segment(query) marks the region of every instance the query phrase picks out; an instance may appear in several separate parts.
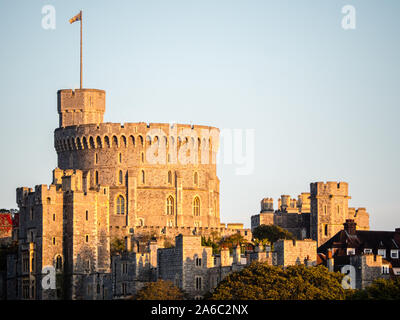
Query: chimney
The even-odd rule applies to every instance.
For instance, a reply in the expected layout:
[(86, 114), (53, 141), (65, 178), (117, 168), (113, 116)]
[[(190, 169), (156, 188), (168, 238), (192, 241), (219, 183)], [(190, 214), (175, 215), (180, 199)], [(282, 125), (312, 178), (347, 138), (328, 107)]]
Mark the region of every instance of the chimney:
[(353, 219), (347, 219), (345, 223), (343, 224), (344, 226), (344, 230), (350, 235), (355, 235), (356, 233), (356, 224)]
[(332, 249), (328, 249), (327, 254), (327, 267), (330, 272), (334, 272), (334, 260), (332, 256)]
[(242, 246), (238, 245), (234, 248), (234, 253), (233, 251), (234, 257), (234, 263), (239, 264), (241, 263), (241, 247)]

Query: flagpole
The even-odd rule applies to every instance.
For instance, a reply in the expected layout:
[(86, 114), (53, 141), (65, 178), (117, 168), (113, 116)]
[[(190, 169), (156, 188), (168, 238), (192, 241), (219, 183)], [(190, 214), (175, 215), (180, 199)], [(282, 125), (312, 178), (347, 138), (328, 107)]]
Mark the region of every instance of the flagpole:
[(82, 89), (82, 70), (83, 66), (82, 59), (82, 25), (83, 21), (82, 16), (82, 11), (80, 11), (80, 18), (81, 16), (80, 23), (80, 89)]

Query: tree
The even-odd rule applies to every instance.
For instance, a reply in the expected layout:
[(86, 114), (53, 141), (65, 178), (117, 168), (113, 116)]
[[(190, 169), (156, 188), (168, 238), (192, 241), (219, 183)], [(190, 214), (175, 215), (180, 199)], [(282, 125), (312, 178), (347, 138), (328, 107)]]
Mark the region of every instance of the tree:
[(267, 263), (254, 262), (239, 272), (235, 272), (227, 276), (224, 280), (220, 282), (211, 295), (210, 299), (215, 300), (325, 300), (329, 299), (338, 300), (342, 300), (346, 298), (346, 293), (341, 284), (343, 275), (339, 273), (329, 272), (325, 266), (307, 267), (303, 265), (291, 266), (284, 269), (280, 267), (268, 265)]
[(247, 244), (247, 241), (241, 234), (237, 233), (221, 239), (219, 243), (220, 246), (222, 247), (226, 247), (231, 248), (235, 247), (239, 245), (241, 246)]
[(118, 253), (121, 253), (126, 250), (125, 242), (123, 239), (115, 238), (111, 243), (111, 249), (110, 247), (111, 255), (114, 255)]
[(349, 300), (400, 300), (400, 281), (399, 277), (398, 278), (388, 280), (384, 279), (377, 279), (369, 286), (364, 289), (356, 290), (354, 292), (350, 297), (349, 295)]
[(156, 282), (150, 282), (145, 285), (141, 290), (139, 290), (134, 298), (136, 300), (183, 300), (184, 296), (183, 292), (170, 281), (160, 280)]
[(271, 245), (275, 242), (281, 239), (285, 239), (290, 240), (296, 238), (291, 233), (284, 229), (278, 226), (274, 225), (266, 225), (264, 224), (257, 227), (253, 230), (253, 238), (263, 243), (263, 244), (268, 243)]
[(218, 254), (220, 251), (220, 247), (218, 243), (213, 240), (209, 237), (206, 239), (203, 235), (201, 238), (201, 245), (203, 246), (212, 247), (213, 251), (212, 250), (213, 254)]

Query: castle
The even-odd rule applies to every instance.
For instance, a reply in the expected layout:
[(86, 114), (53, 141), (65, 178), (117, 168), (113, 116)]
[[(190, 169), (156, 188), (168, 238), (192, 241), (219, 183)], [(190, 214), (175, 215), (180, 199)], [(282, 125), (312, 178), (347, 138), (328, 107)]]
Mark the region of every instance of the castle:
[[(219, 130), (213, 127), (193, 125), (150, 123), (104, 123), (105, 91), (93, 89), (58, 90), (59, 127), (54, 132), (54, 144), (58, 158), (58, 166), (54, 171), (51, 185), (38, 185), (34, 189), (25, 187), (16, 189), (19, 211), (18, 249), (16, 254), (10, 254), (7, 258), (7, 299), (110, 299), (134, 295), (146, 282), (160, 279), (172, 281), (192, 298), (199, 298), (212, 289), (229, 273), (240, 270), (255, 260), (283, 266), (298, 264), (315, 265), (317, 261), (317, 248), (343, 228), (344, 220), (355, 219), (360, 230), (369, 230), (369, 216), (365, 209), (348, 208), (348, 184), (343, 182), (312, 183), (310, 193), (302, 193), (297, 200), (285, 195), (278, 201), (279, 210), (274, 211), (272, 198), (262, 199), (260, 214), (251, 217), (252, 229), (261, 224), (275, 224), (287, 229), (297, 237), (297, 241), (282, 240), (274, 244), (274, 249), (257, 247), (253, 250), (245, 250), (239, 246), (230, 250), (222, 248), (220, 254), (214, 254), (211, 248), (202, 245), (201, 236), (226, 236), (238, 234), (250, 241), (252, 237), (251, 231), (236, 223), (226, 224), (220, 223), (219, 200), (219, 180), (216, 174), (216, 155), (219, 144)], [(55, 270), (56, 286), (50, 289), (43, 286), (44, 272), (50, 265)], [(112, 253), (113, 240), (122, 240), (126, 246), (124, 252)], [(176, 243), (174, 247), (166, 246), (172, 242)]]
[[(17, 256), (9, 258), (9, 280), (7, 286), (13, 288), (11, 298), (38, 299), (52, 299), (59, 298), (70, 299), (89, 298), (81, 292), (89, 285), (99, 289), (92, 294), (97, 297), (100, 290), (103, 298), (112, 297), (111, 276), (111, 256), (110, 247), (112, 239), (123, 239), (127, 244), (131, 239), (152, 238), (158, 239), (158, 247), (163, 246), (163, 241), (174, 238), (178, 235), (204, 235), (217, 234), (224, 236), (238, 233), (251, 240), (251, 231), (243, 228), (243, 224), (221, 224), (219, 208), (219, 180), (216, 174), (216, 156), (219, 140), (219, 129), (207, 126), (153, 123), (103, 123), (106, 95), (104, 90), (91, 89), (59, 90), (57, 98), (59, 125), (54, 134), (54, 144), (58, 158), (58, 166), (53, 172), (53, 180), (50, 186), (38, 185), (33, 189), (24, 187), (17, 189), (17, 202), (20, 212), (19, 244)], [(63, 283), (63, 290), (43, 290), (41, 285), (42, 271), (47, 266), (54, 266)]]
[(369, 230), (369, 215), (365, 208), (350, 208), (347, 201), (351, 198), (348, 193), (348, 183), (344, 182), (316, 182), (310, 184), (310, 193), (301, 193), (296, 200), (288, 195), (282, 195), (278, 202), (278, 209), (274, 210), (272, 198), (264, 198), (261, 202), (261, 209), (260, 213), (251, 217), (251, 228), (253, 229), (262, 224), (269, 225), (277, 225), (289, 231), (298, 239), (305, 239), (310, 238), (317, 241), (319, 247), (332, 237), (338, 232), (343, 229), (343, 224), (349, 219), (355, 220), (357, 226), (357, 230)]

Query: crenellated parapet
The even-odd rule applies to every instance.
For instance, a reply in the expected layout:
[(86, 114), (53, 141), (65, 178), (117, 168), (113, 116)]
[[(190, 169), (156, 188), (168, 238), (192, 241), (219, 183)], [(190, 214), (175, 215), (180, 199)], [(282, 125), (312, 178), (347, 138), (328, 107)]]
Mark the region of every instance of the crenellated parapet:
[(207, 160), (210, 152), (217, 153), (219, 145), (219, 129), (214, 127), (197, 125), (176, 124), (172, 125), (167, 123), (152, 123), (148, 124), (140, 122), (138, 123), (126, 123), (122, 125), (118, 123), (108, 123), (77, 125), (64, 128), (59, 128), (55, 130), (55, 148), (58, 154), (68, 151), (86, 150), (95, 149), (117, 149), (132, 148), (143, 149), (155, 144), (160, 148), (165, 147), (169, 152), (181, 147), (200, 154), (205, 151)]

